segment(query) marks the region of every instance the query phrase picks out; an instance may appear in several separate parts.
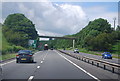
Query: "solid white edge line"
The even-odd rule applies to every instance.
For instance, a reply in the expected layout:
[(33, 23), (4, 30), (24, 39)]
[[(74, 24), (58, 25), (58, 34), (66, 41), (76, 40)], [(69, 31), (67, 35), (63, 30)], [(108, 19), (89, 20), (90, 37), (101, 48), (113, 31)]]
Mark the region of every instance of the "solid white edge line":
[(33, 76), (29, 76), (31, 77), (27, 80), (30, 81), (35, 77)]
[(1, 66), (14, 62), (16, 60), (14, 60), (1, 64)]
[(101, 81), (99, 79), (88, 72), (76, 64), (65, 57), (56, 51), (54, 52), (56, 52), (62, 57), (69, 62), (75, 66), (79, 69), (83, 71), (83, 72), (87, 74), (98, 81)]

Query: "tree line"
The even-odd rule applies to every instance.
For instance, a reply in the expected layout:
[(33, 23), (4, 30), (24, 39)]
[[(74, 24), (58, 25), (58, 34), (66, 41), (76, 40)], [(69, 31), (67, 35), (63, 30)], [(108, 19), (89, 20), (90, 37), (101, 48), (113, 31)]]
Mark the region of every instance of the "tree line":
[[(85, 27), (79, 32), (75, 34), (71, 35), (67, 35), (67, 37), (76, 37), (77, 39), (76, 38), (76, 42), (75, 46), (78, 48), (84, 48), (88, 50), (97, 51), (109, 51), (111, 52), (118, 51), (118, 49), (120, 42), (120, 26), (116, 26), (118, 27), (115, 29), (111, 27), (111, 23), (110, 25), (109, 22), (105, 19), (100, 18), (98, 19), (93, 20), (95, 21), (90, 21), (86, 27)], [(65, 47), (67, 48), (72, 47), (72, 42), (71, 40), (67, 40), (63, 39), (65, 40), (55, 40), (54, 42), (56, 47), (60, 48)]]

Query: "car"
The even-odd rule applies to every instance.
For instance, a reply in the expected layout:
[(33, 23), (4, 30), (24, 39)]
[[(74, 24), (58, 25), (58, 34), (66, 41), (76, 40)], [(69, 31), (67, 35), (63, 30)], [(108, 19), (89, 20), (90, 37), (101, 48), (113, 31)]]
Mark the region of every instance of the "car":
[(107, 59), (112, 59), (112, 54), (109, 52), (105, 52), (102, 54), (102, 58)]
[(74, 49), (74, 53), (79, 53), (79, 50), (78, 49)]
[(34, 62), (34, 57), (33, 56), (34, 52), (33, 54), (31, 50), (21, 50), (17, 52), (19, 53), (16, 55), (16, 63), (27, 62)]
[(53, 48), (49, 48), (52, 50), (53, 50)]

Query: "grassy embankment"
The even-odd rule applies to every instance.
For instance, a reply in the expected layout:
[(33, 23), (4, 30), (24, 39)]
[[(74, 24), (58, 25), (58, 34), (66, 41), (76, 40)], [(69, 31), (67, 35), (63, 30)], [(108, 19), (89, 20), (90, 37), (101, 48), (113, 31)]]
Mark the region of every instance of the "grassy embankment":
[(6, 40), (4, 36), (2, 34), (2, 30), (0, 28), (0, 50), (4, 50), (3, 51), (7, 53), (5, 54), (1, 54), (0, 56), (0, 60), (11, 59), (9, 58), (14, 58), (16, 54), (14, 53), (9, 53), (11, 47), (12, 48), (12, 46), (10, 46), (10, 45)]
[(2, 54), (1, 56), (2, 46), (2, 36), (1, 27), (1, 23), (0, 26), (0, 60), (2, 60)]
[[(15, 45), (12, 45), (7, 42), (6, 38), (4, 37), (4, 35), (2, 34), (2, 30), (0, 29), (0, 50), (2, 50), (2, 54), (0, 54), (0, 62), (1, 60), (6, 60), (7, 59), (15, 58), (16, 57), (16, 55), (19, 50), (22, 50), (27, 48), (24, 48), (20, 46), (15, 46)], [(37, 50), (31, 49), (30, 50), (33, 50), (34, 53), (37, 52)], [(1, 28), (1, 27), (0, 27)]]
[(2, 33), (2, 29), (1, 28), (3, 27), (0, 27), (0, 50), (2, 50), (2, 54), (0, 54), (0, 60), (4, 60), (8, 59), (13, 58), (16, 56), (16, 52), (21, 49), (25, 49), (24, 48), (20, 46), (10, 45), (7, 41)]

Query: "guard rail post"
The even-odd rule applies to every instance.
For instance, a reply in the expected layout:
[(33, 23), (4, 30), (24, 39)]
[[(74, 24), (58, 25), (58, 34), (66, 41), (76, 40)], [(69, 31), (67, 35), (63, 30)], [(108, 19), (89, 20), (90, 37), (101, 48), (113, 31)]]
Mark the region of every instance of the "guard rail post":
[(106, 69), (106, 65), (104, 63), (104, 69)]
[(114, 67), (112, 67), (112, 71), (114, 74)]

